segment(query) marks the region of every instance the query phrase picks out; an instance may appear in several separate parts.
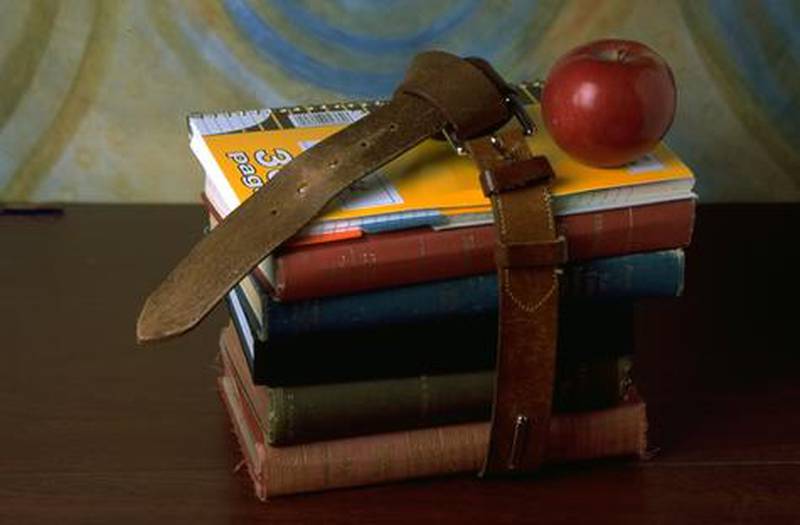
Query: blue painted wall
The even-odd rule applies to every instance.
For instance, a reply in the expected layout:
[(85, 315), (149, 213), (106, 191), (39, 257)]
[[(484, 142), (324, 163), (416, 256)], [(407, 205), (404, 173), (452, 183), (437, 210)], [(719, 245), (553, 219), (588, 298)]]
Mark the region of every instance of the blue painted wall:
[(202, 187), (202, 174), (187, 148), (185, 115), (190, 112), (388, 96), (414, 53), (431, 47), (488, 58), (511, 79), (543, 78), (558, 55), (579, 44), (604, 36), (641, 39), (662, 54), (673, 66), (680, 90), (679, 113), (667, 140), (696, 171), (700, 196), (705, 201), (797, 200), (800, 195), (800, 75), (800, 2), (773, 0), (644, 1), (456, 0), (447, 1), (287, 0), (69, 0), (0, 1), (0, 199), (135, 202), (195, 202)]

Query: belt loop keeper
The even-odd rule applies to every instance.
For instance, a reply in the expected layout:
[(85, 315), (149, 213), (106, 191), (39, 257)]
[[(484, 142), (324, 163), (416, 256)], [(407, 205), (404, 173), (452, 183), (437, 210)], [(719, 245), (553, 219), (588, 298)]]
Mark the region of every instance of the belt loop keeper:
[(495, 245), (495, 261), (499, 268), (517, 268), (547, 266), (558, 266), (566, 263), (568, 259), (567, 243), (563, 235), (552, 241), (547, 241), (504, 244), (498, 241)]
[(510, 191), (553, 180), (555, 175), (547, 158), (543, 156), (537, 156), (527, 159), (523, 159), (492, 169), (484, 169), (479, 176), (480, 182), (484, 195), (488, 197)]

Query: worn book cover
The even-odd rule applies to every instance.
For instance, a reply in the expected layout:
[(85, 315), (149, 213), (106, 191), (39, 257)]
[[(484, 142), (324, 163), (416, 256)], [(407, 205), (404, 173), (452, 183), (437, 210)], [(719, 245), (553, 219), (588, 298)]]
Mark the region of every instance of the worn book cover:
[[(495, 364), (497, 341), (497, 315), (473, 315), (432, 318), (423, 316), (414, 322), (401, 325), (384, 323), (348, 329), (346, 326), (315, 332), (319, 325), (289, 327), (289, 331), (272, 333), (258, 329), (258, 321), (235, 289), (226, 296), (230, 314), (251, 366), (252, 376), (257, 383), (278, 386), (353, 381), (374, 378), (406, 377), (423, 374), (442, 374), (492, 369)], [(622, 302), (599, 305), (581, 304), (562, 309), (558, 326), (558, 341), (559, 355), (579, 358), (588, 355), (624, 355), (631, 352), (633, 340), (631, 303)]]
[[(278, 302), (256, 284), (254, 280), (246, 277), (237, 287), (243, 300), (256, 316), (256, 327), (263, 336), (275, 339), (312, 333), (354, 332), (369, 329), (395, 326), (398, 333), (405, 327), (486, 316), (496, 317), (498, 302), (496, 270), (490, 269), (491, 273), (351, 294), (314, 298), (292, 302)], [(567, 264), (560, 279), (560, 291), (565, 306), (577, 302), (607, 302), (653, 297), (676, 297), (682, 293), (684, 278), (684, 255), (682, 250), (667, 250)]]
[[(494, 250), (496, 240), (494, 225), (437, 230), (422, 227), (382, 233), (368, 234), (340, 241), (287, 247), (255, 268), (252, 274), (276, 301), (285, 302), (360, 292), (487, 273), (495, 271)], [(556, 223), (559, 231), (566, 239), (569, 260), (574, 262), (620, 255), (685, 247), (690, 243), (694, 222), (695, 200), (682, 200), (557, 217)], [(211, 228), (215, 227), (219, 220), (210, 204), (206, 203), (209, 208)]]
[[(474, 421), (487, 421), (490, 417), (494, 380), (493, 369), (457, 373), (427, 374), (393, 378), (373, 378), (357, 381), (288, 386), (264, 387), (245, 382), (248, 396), (254, 406), (255, 415), (266, 429), (266, 438), (270, 445), (287, 445), (345, 437)], [(574, 357), (559, 355), (552, 408), (558, 412), (577, 412), (610, 407), (623, 400), (632, 381), (632, 360), (630, 356), (598, 352)], [(234, 326), (230, 324), (221, 333), (220, 348), (240, 376), (251, 376), (250, 363)]]
[[(489, 433), (489, 422), (477, 422), (345, 438), (281, 447), (270, 446), (266, 441), (267, 430), (255, 414), (253, 401), (248, 398), (246, 384), (248, 377), (238, 375), (223, 353), (223, 372), (218, 381), (220, 394), (227, 410), (257, 496), (263, 500), (276, 496), (390, 482), (430, 476), (478, 472), (487, 449)], [(552, 463), (621, 456), (643, 457), (646, 449), (647, 420), (645, 406), (631, 386), (624, 402), (607, 409), (571, 414), (557, 414), (551, 419), (547, 440), (546, 461)]]

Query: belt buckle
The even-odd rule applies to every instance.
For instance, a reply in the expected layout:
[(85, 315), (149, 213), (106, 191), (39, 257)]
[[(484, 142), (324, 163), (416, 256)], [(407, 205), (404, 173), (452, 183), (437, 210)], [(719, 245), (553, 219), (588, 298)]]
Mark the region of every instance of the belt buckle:
[[(507, 85), (507, 91), (504, 98), (504, 102), (510, 110), (512, 115), (522, 127), (524, 135), (529, 136), (533, 134), (536, 128), (534, 123), (530, 116), (525, 109), (517, 91), (513, 86)], [(467, 156), (468, 152), (463, 142), (455, 134), (452, 130), (446, 128), (441, 132), (450, 145), (459, 156)]]

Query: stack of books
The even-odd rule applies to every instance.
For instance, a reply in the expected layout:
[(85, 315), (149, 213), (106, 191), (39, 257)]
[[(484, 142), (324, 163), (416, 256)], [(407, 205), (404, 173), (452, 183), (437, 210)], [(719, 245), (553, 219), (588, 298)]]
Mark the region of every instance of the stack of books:
[[(497, 285), (493, 255), (495, 236), (490, 204), (481, 192), (475, 166), (444, 141), (430, 140), (368, 177), (333, 202), (316, 221), (262, 263), (227, 296), (231, 320), (220, 336), (222, 373), (218, 384), (259, 498), (428, 476), (479, 470), (487, 448), (497, 334)], [(533, 85), (519, 85), (538, 130), (529, 140), (533, 153), (547, 156), (556, 172), (553, 201), (557, 224), (568, 243), (569, 262), (562, 273), (557, 374), (547, 452), (549, 462), (645, 453), (647, 414), (632, 380), (632, 300), (643, 297), (676, 297), (683, 291), (683, 248), (690, 242), (695, 212), (694, 176), (664, 144), (636, 163), (616, 169), (597, 169), (581, 165), (557, 149), (542, 125)], [(269, 179), (282, 176), (279, 169), (307, 148), (381, 105), (380, 101), (189, 116), (191, 147), (205, 171), (204, 201), (212, 228), (256, 191), (269, 191)]]

